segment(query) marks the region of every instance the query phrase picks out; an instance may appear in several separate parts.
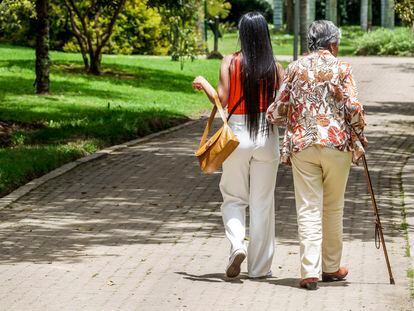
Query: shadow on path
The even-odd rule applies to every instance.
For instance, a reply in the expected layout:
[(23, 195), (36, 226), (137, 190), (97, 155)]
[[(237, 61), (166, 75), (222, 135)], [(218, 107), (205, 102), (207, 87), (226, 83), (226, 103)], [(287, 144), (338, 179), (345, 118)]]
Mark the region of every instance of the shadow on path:
[[(104, 253), (107, 247), (140, 244), (188, 243), (196, 238), (224, 237), (219, 207), (222, 199), (218, 187), (220, 174), (202, 175), (193, 154), (200, 135), (202, 122), (144, 144), (120, 150), (98, 160), (86, 163), (67, 173), (46, 183), (22, 198), (8, 208), (0, 211), (0, 263), (69, 261), (78, 262), (87, 257), (101, 256), (93, 248), (98, 245)], [(387, 242), (392, 242), (392, 238), (400, 234), (399, 225), (392, 222), (401, 214), (401, 170), (413, 147), (413, 133), (391, 134), (386, 132), (376, 131), (368, 133), (370, 147), (368, 159), (384, 226)], [(374, 241), (374, 221), (362, 168), (354, 167), (351, 172), (347, 190), (344, 220), (344, 236), (346, 240)], [(276, 192), (276, 235), (280, 244), (297, 245), (297, 234), (292, 177), (289, 168), (281, 166), (279, 170)], [(393, 113), (392, 105), (383, 107), (382, 113)], [(212, 274), (206, 279), (220, 280), (220, 276)], [(187, 275), (187, 277), (200, 278), (196, 276)], [(117, 252), (109, 255), (118, 256)]]

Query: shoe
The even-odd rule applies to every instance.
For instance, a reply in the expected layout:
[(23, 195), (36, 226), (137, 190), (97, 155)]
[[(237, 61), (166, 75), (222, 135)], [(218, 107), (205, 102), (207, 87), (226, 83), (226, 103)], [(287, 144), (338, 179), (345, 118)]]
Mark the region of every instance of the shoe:
[(322, 281), (325, 282), (341, 281), (342, 280), (348, 275), (348, 269), (344, 267), (340, 267), (338, 270), (338, 271), (331, 273), (327, 273), (323, 272), (322, 275)]
[(232, 255), (230, 257), (229, 262), (226, 269), (226, 276), (230, 278), (232, 278), (236, 277), (240, 274), (241, 270), (241, 265), (244, 260), (246, 257), (246, 251), (243, 249), (239, 249), (235, 251), (234, 251)]
[(305, 278), (300, 281), (300, 287), (309, 290), (316, 290), (318, 287), (318, 278)]
[(274, 275), (272, 275), (272, 271), (270, 271), (266, 274), (261, 276), (249, 276), (250, 279), (261, 279), (270, 278)]

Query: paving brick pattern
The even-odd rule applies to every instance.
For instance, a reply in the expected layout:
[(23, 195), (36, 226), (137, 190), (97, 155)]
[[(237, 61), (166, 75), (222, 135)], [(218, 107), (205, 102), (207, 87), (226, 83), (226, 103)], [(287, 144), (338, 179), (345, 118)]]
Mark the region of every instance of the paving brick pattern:
[(352, 167), (346, 197), (343, 263), (351, 269), (347, 281), (322, 285), (316, 293), (299, 289), (299, 260), (292, 176), (289, 168), (280, 166), (276, 191), (276, 227), (277, 249), (273, 264), (273, 278), (252, 280), (247, 278), (245, 263), (241, 278), (229, 281), (224, 276), (229, 246), (224, 234), (219, 209), (221, 198), (218, 188), (219, 174), (207, 176), (201, 174), (193, 155), (204, 121), (142, 144), (119, 150), (97, 160), (85, 163), (37, 188), (0, 212), (0, 310), (307, 310), (413, 310), (406, 273), (411, 260), (406, 253), (407, 242), (401, 229), (403, 202), (401, 173), (413, 150), (414, 138), (414, 58), (351, 58), (355, 74), (368, 115), (368, 136), (371, 144), (368, 159), (376, 192), (396, 281), (396, 286), (389, 285), (382, 252), (374, 247), (373, 217), (362, 168)]

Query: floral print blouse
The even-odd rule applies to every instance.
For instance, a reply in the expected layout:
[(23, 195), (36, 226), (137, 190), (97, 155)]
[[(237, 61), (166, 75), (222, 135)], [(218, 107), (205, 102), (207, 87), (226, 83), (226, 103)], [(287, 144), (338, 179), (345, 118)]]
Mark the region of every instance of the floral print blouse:
[(350, 151), (354, 152), (354, 161), (364, 154), (364, 149), (367, 145), (367, 141), (363, 133), (365, 123), (363, 106), (357, 99), (357, 93), (350, 64), (339, 60), (326, 50), (322, 50), (312, 53), (290, 64), (285, 73), (284, 79), (275, 102), (269, 107), (266, 116), (269, 122), (281, 126), (286, 126), (281, 155), (281, 163), (290, 164), (290, 157), (292, 153), (298, 152), (312, 145), (316, 144), (346, 152)]

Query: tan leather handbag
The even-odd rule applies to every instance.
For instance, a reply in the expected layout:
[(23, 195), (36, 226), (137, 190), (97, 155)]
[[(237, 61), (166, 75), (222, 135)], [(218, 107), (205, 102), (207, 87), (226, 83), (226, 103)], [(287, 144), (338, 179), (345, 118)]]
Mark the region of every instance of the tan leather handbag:
[[(214, 101), (215, 101), (215, 105), (211, 113), (201, 139), (199, 147), (195, 154), (199, 161), (201, 170), (205, 173), (211, 173), (216, 172), (231, 153), (236, 149), (239, 144), (239, 141), (229, 126), (222, 106), (217, 96), (215, 96)], [(207, 141), (207, 137), (215, 117), (218, 110), (224, 125), (209, 139)]]

